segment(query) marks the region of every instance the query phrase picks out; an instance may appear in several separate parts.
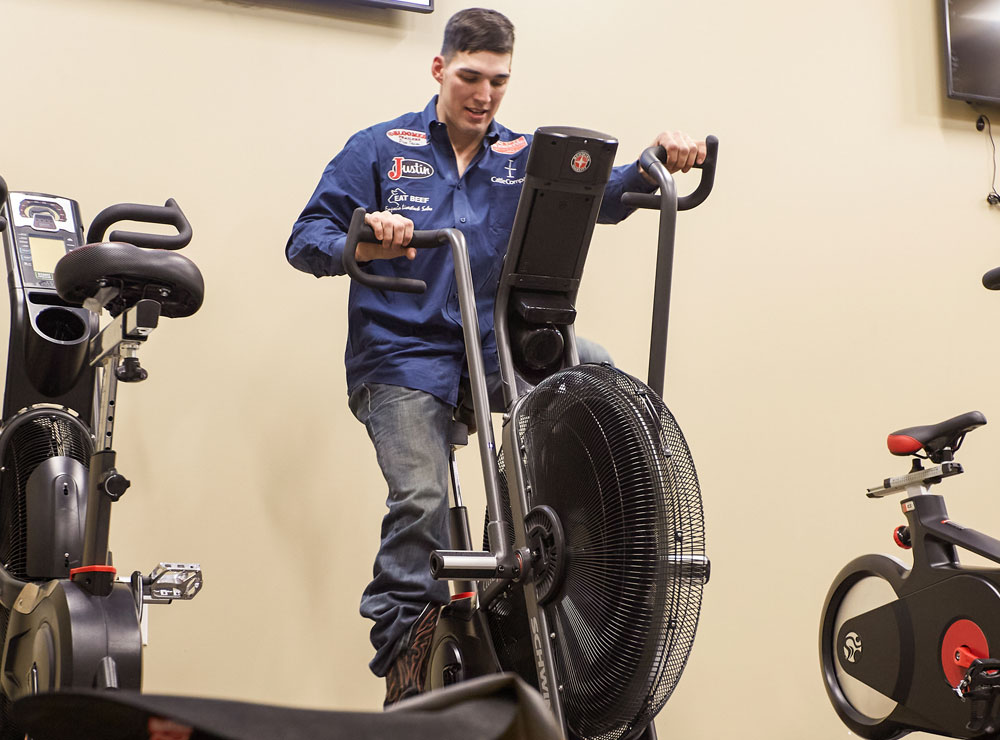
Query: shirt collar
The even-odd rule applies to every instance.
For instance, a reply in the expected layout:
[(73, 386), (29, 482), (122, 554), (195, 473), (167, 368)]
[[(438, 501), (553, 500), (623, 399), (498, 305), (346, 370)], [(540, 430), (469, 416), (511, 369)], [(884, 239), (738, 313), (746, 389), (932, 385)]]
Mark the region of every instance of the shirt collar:
[[(438, 96), (434, 95), (421, 114), (421, 120), (427, 131), (430, 136), (446, 136), (446, 124), (437, 120), (436, 113), (436, 105), (438, 100)], [(500, 136), (500, 127), (494, 118), (490, 123), (483, 142), (486, 147), (491, 146), (499, 140)], [(439, 134), (435, 133), (438, 131), (442, 132)]]

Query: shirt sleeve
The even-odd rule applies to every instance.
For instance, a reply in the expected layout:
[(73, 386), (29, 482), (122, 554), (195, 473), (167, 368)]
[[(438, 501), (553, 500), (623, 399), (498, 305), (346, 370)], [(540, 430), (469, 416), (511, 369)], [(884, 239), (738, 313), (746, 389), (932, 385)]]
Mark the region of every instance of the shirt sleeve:
[(626, 192), (633, 192), (650, 193), (656, 190), (656, 185), (650, 182), (643, 177), (637, 160), (629, 164), (613, 168), (609, 181), (606, 187), (598, 218), (598, 223), (617, 223), (623, 220), (633, 212), (634, 208), (624, 206), (621, 201), (622, 195)]
[(361, 205), (369, 213), (379, 208), (379, 181), (375, 174), (376, 153), (372, 135), (366, 130), (355, 134), (347, 143), (342, 151), (327, 165), (313, 194), (295, 224), (286, 245), (285, 254), (289, 263), (296, 268), (319, 277), (344, 274), (342, 260), (347, 228), (354, 210)]

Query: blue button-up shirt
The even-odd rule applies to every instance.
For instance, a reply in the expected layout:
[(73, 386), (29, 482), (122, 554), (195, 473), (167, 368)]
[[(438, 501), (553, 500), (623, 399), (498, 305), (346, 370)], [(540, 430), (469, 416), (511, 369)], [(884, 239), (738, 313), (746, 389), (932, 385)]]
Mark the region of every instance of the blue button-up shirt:
[[(464, 232), (470, 256), (486, 372), (498, 370), (493, 318), (496, 289), (524, 177), (531, 137), (513, 132), (493, 120), (478, 152), (460, 178), (445, 124), (436, 120), (436, 96), (424, 109), (358, 132), (326, 167), (317, 188), (294, 226), (286, 247), (286, 257), (294, 267), (317, 276), (343, 274), (342, 255), (352, 211), (361, 205), (369, 212), (390, 210), (412, 219), (416, 230), (455, 227)], [(456, 403), (458, 387), (465, 368), (465, 352), (452, 258), (448, 248), (418, 250), (416, 259), (372, 260), (365, 268), (371, 273), (423, 279), (428, 291), (419, 295), (380, 291), (352, 283), (348, 308), (349, 331), (345, 357), (349, 393), (363, 382), (387, 383), (425, 391), (452, 405)], [(635, 163), (615, 168), (606, 190), (598, 221), (609, 224), (624, 219), (631, 211), (620, 204), (625, 190), (651, 191)]]

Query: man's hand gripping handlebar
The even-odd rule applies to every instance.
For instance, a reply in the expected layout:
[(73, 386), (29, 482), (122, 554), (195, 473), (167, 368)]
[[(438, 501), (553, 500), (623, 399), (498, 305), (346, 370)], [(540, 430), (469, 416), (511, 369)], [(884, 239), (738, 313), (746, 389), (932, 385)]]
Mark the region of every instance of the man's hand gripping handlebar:
[[(358, 265), (355, 254), (359, 242), (379, 242), (371, 227), (365, 224), (366, 211), (362, 206), (354, 210), (348, 230), (342, 260), (344, 269), (351, 278), (362, 284), (376, 289), (419, 294), (425, 292), (427, 286), (424, 281), (417, 279), (377, 275), (366, 272)], [(407, 247), (420, 248), (431, 248), (446, 245), (462, 235), (456, 229), (439, 229), (437, 230), (414, 231)]]
[(702, 170), (701, 179), (696, 189), (687, 196), (677, 197), (672, 177), (666, 168), (667, 151), (661, 146), (649, 147), (642, 152), (639, 162), (644, 171), (658, 183), (661, 193), (625, 193), (621, 201), (627, 206), (657, 210), (661, 208), (662, 196), (667, 196), (669, 206), (671, 201), (676, 201), (676, 211), (690, 210), (705, 201), (713, 189), (715, 176), (719, 141), (713, 134), (706, 138), (706, 157), (703, 163), (693, 165), (693, 168)]

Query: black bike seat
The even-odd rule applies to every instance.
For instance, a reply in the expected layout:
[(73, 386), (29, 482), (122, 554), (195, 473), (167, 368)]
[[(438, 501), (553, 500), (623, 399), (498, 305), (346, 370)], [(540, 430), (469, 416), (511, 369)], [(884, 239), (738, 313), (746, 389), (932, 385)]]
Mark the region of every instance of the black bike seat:
[(118, 288), (118, 292), (105, 306), (112, 316), (116, 316), (143, 298), (150, 298), (161, 304), (161, 315), (167, 317), (184, 317), (195, 313), (202, 304), (204, 292), (203, 278), (197, 266), (187, 258), (175, 252), (156, 249), (144, 249), (122, 242), (105, 242), (85, 245), (69, 252), (57, 263), (54, 273), (54, 280), (58, 294), (66, 301), (81, 304), (87, 299), (96, 297), (106, 287)]
[(917, 426), (901, 429), (888, 435), (887, 443), (890, 452), (895, 455), (903, 456), (916, 454), (922, 451), (935, 462), (941, 462), (938, 458), (945, 449), (956, 450), (967, 433), (987, 423), (985, 416), (980, 411), (972, 411), (932, 425)]

